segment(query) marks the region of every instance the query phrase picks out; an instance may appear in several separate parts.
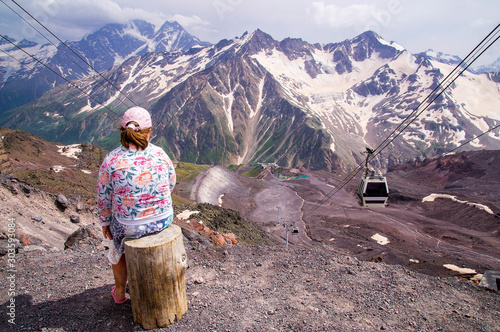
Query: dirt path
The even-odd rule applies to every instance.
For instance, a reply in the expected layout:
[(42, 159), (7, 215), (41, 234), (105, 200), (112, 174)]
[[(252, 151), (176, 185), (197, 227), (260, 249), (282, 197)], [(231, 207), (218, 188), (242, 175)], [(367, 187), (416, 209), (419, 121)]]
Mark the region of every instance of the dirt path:
[[(489, 269), (500, 270), (500, 239), (489, 231), (483, 231), (462, 226), (456, 223), (431, 217), (425, 215), (426, 203), (416, 200), (410, 204), (393, 202), (384, 208), (361, 208), (352, 194), (344, 190), (338, 191), (334, 197), (330, 197), (332, 192), (336, 191), (336, 176), (324, 173), (319, 174), (309, 173), (307, 178), (296, 180), (282, 180), (271, 177), (261, 180), (248, 181), (220, 167), (215, 175), (205, 187), (211, 187), (212, 191), (205, 191), (207, 201), (216, 201), (218, 195), (225, 192), (225, 197), (231, 197), (232, 205), (223, 204), (223, 206), (239, 210), (243, 217), (260, 225), (274, 238), (284, 244), (286, 237), (284, 222), (293, 223), (299, 230), (299, 236), (288, 236), (290, 246), (322, 247), (332, 251), (353, 255), (362, 260), (369, 260), (376, 257), (383, 257), (387, 263), (405, 266), (428, 274), (444, 276), (457, 275), (456, 271), (445, 268), (445, 264), (474, 269), (480, 274)], [(471, 207), (469, 213), (476, 214), (475, 219), (489, 218), (484, 211)], [(444, 209), (468, 208), (450, 201), (443, 201), (438, 204), (448, 204)], [(386, 239), (387, 243), (381, 242), (379, 238)], [(275, 225), (278, 217), (280, 226)], [(249, 208), (240, 208), (248, 204)]]

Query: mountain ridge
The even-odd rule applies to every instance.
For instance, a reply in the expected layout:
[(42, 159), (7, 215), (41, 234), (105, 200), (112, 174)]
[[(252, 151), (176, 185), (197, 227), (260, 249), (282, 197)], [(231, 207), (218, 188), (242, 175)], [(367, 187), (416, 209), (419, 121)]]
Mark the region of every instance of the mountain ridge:
[[(213, 164), (250, 163), (262, 161), (282, 163), (288, 167), (301, 166), (313, 169), (348, 169), (363, 161), (365, 146), (374, 146), (417, 106), (452, 68), (446, 64), (410, 53), (394, 42), (387, 42), (374, 32), (368, 31), (350, 40), (324, 45), (312, 45), (299, 39), (286, 38), (281, 43), (259, 29), (230, 40), (223, 40), (213, 46), (193, 48), (184, 52), (147, 53), (129, 58), (106, 74), (113, 84), (151, 111), (159, 129), (155, 140), (181, 160)], [(465, 139), (476, 136), (499, 123), (496, 76), (467, 73), (433, 104), (423, 117), (409, 127), (401, 139), (389, 147), (386, 156), (376, 161), (377, 167), (386, 168), (405, 159), (422, 158), (438, 154), (456, 146)], [(116, 93), (101, 89), (106, 83), (102, 79), (88, 78), (78, 82), (104, 105), (106, 109), (73, 88), (67, 87), (79, 100), (63, 92), (49, 94), (4, 116), (3, 124), (27, 129), (52, 140), (70, 141), (75, 139), (103, 144), (109, 141), (110, 129), (127, 106)], [(495, 135), (486, 135), (474, 144), (478, 147), (492, 148), (498, 139)], [(45, 123), (47, 128), (71, 126), (59, 132), (29, 125), (36, 122)], [(192, 123), (177, 123), (174, 114), (186, 116)], [(478, 102), (475, 95), (467, 91), (478, 89), (485, 102)], [(34, 106), (47, 116), (28, 112)], [(203, 137), (202, 144), (197, 144), (197, 137)], [(299, 142), (308, 143), (302, 149)]]
[[(83, 59), (100, 73), (120, 64), (132, 56), (149, 52), (186, 51), (195, 46), (208, 46), (210, 43), (200, 41), (197, 37), (191, 36), (179, 23), (166, 21), (162, 26), (156, 29), (154, 25), (144, 20), (133, 20), (127, 23), (111, 23), (85, 35), (80, 41), (66, 41), (65, 43), (71, 50), (64, 45), (40, 44), (25, 40), (21, 41), (19, 46), (57, 73), (69, 80), (81, 79), (90, 75), (95, 75), (95, 71), (80, 60)], [(34, 62), (31, 58), (4, 39), (2, 39), (3, 50), (15, 58), (0, 59), (0, 68), (15, 68), (10, 70), (0, 69), (6, 73), (1, 76), (0, 93), (0, 113), (24, 104), (40, 96), (57, 84), (63, 84), (65, 81), (43, 65), (35, 61), (33, 68), (23, 68), (16, 60), (29, 63)], [(32, 69), (38, 71), (44, 78), (31, 74)]]

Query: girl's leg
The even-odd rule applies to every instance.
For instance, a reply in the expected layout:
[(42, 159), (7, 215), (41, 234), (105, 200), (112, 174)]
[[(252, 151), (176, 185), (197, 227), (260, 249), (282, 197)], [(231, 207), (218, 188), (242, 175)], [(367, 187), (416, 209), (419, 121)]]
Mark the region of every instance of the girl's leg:
[(115, 291), (115, 295), (116, 299), (121, 300), (125, 299), (125, 295), (127, 280), (127, 272), (125, 254), (123, 253), (118, 263), (112, 266), (115, 282), (116, 287)]

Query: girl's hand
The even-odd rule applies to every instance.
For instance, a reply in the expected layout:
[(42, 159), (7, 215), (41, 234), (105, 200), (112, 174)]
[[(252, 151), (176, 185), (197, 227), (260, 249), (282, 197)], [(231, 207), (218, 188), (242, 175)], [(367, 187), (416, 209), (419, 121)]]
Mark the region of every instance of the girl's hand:
[(102, 229), (104, 238), (106, 238), (112, 240), (113, 238), (113, 237), (110, 230), (109, 226), (102, 226)]

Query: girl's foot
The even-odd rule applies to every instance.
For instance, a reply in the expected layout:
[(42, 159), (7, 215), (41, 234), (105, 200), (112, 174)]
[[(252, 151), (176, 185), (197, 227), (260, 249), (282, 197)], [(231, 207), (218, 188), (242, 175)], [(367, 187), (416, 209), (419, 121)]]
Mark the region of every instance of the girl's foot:
[(121, 304), (127, 301), (128, 298), (126, 296), (124, 292), (123, 297), (124, 298), (120, 300), (115, 294), (116, 286), (113, 286), (111, 290), (111, 293), (114, 300), (116, 304)]

